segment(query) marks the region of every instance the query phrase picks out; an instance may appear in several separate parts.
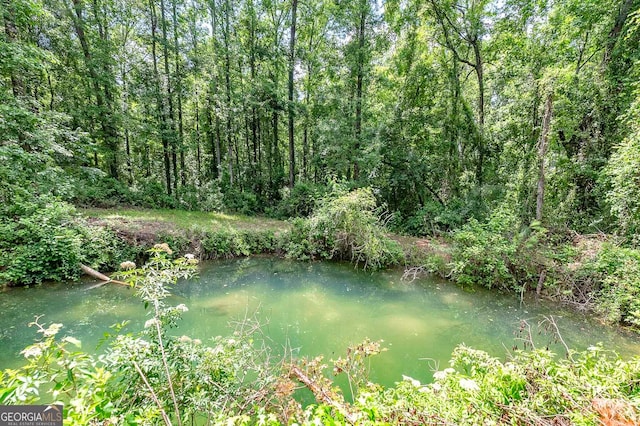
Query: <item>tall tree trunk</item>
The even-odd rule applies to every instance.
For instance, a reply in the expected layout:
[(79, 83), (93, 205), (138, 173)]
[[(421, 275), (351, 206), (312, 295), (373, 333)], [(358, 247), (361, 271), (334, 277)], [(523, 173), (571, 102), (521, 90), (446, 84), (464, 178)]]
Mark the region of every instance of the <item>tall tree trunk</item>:
[(478, 159), (476, 173), (476, 179), (480, 188), (483, 184), (483, 174), (485, 150), (484, 146), (485, 133), (484, 135), (485, 114), (484, 109), (485, 105), (484, 96), (484, 72), (483, 61), (480, 48), (480, 40), (476, 39), (473, 43), (473, 48), (475, 59), (475, 69), (478, 86), (478, 125), (479, 129), (478, 152)]
[[(254, 85), (256, 81), (256, 19), (254, 4), (253, 0), (249, 0), (249, 7), (250, 20), (249, 25), (249, 60), (251, 84)], [(257, 109), (255, 103), (255, 99), (251, 98), (251, 136), (254, 166), (259, 168), (258, 157), (258, 125), (259, 127)]]
[(49, 110), (53, 112), (54, 108), (55, 93), (51, 78), (51, 73), (47, 71), (47, 78), (50, 95)]
[[(195, 133), (196, 155), (196, 175), (195, 184), (198, 188), (202, 182), (202, 158), (201, 145), (200, 122), (199, 93), (199, 87), (196, 81), (194, 85), (195, 91), (194, 107), (195, 111)], [(198, 50), (197, 18), (194, 17), (193, 21), (191, 21), (191, 27), (192, 35), (194, 64), (193, 67), (193, 75), (198, 76), (200, 75), (200, 58)]]
[(309, 126), (310, 116), (309, 112), (310, 104), (311, 76), (312, 68), (311, 61), (307, 65), (307, 87), (305, 93), (305, 112), (303, 132), (303, 145), (302, 160), (303, 176), (306, 181), (308, 178), (308, 167), (309, 145), (308, 138), (309, 140)]
[[(210, 108), (213, 103), (213, 109), (209, 111), (215, 115), (215, 138), (212, 134), (212, 161), (215, 160), (215, 168), (214, 177), (219, 180), (222, 178), (221, 151), (220, 120), (218, 112), (219, 108), (218, 101), (218, 77), (216, 65), (217, 57), (217, 13), (216, 0), (209, 0), (209, 5), (211, 21), (211, 32), (213, 43), (212, 73), (211, 86), (210, 84), (211, 92), (209, 106)], [(212, 117), (209, 113), (209, 119)]]
[(231, 115), (232, 111), (231, 98), (231, 92), (230, 69), (231, 65), (230, 60), (230, 18), (231, 10), (229, 0), (225, 0), (225, 24), (224, 33), (225, 55), (225, 75), (226, 103), (226, 129), (228, 173), (229, 173), (230, 185), (234, 186), (233, 156), (232, 138), (231, 129)]
[(362, 126), (363, 89), (365, 53), (365, 29), (367, 13), (367, 0), (361, 0), (360, 5), (360, 15), (357, 32), (358, 42), (357, 65), (355, 111), (355, 140), (353, 166), (353, 179), (358, 181), (359, 175), (359, 161), (361, 142)]
[(201, 143), (200, 139), (201, 137), (200, 132), (199, 101), (199, 94), (196, 86), (195, 101), (195, 127), (196, 157), (196, 185), (199, 186), (202, 180), (201, 177)]
[[(280, 167), (279, 150), (278, 146), (279, 144), (279, 139), (278, 121), (279, 123), (278, 115), (277, 106), (274, 106), (272, 113), (272, 122), (273, 140), (271, 149), (272, 149), (271, 161), (275, 169), (276, 172), (280, 171), (279, 165)], [(277, 176), (280, 174), (277, 172)]]
[(160, 77), (157, 64), (156, 32), (157, 26), (157, 17), (155, 7), (155, 0), (149, 0), (151, 19), (152, 45), (152, 56), (154, 79), (154, 85), (158, 115), (161, 123), (160, 129), (161, 133), (161, 138), (163, 149), (163, 154), (165, 178), (167, 193), (170, 197), (172, 194), (171, 170), (170, 151), (168, 133), (167, 115), (163, 97), (161, 91)]
[(293, 189), (295, 182), (295, 154), (294, 131), (294, 77), (295, 55), (296, 20), (297, 8), (297, 0), (292, 0), (291, 11), (290, 45), (289, 60), (289, 71), (288, 94), (288, 122), (289, 144), (289, 186)]
[(176, 92), (178, 115), (178, 136), (177, 145), (180, 155), (180, 179), (182, 187), (186, 185), (185, 154), (183, 120), (182, 97), (182, 77), (180, 63), (180, 56), (178, 40), (178, 25), (176, 0), (171, 0), (172, 10), (173, 37), (174, 49), (174, 61)]
[(614, 25), (609, 34), (609, 38), (604, 52), (602, 65), (604, 69), (608, 65), (620, 34), (621, 33), (633, 5), (634, 0), (623, 0), (620, 6)]
[(170, 135), (170, 146), (173, 177), (173, 187), (176, 191), (178, 178), (177, 167), (177, 153), (175, 127), (175, 121), (173, 99), (173, 91), (171, 77), (171, 72), (169, 64), (169, 53), (168, 36), (165, 4), (165, 0), (160, 0), (162, 40), (163, 54), (164, 70), (166, 81), (167, 102), (169, 107), (168, 114), (167, 129)]
[(546, 100), (541, 133), (538, 146), (538, 156), (539, 170), (537, 188), (536, 213), (536, 220), (541, 222), (543, 218), (544, 195), (545, 185), (545, 169), (544, 165), (545, 161), (546, 153), (548, 146), (548, 137), (552, 118), (553, 100), (553, 93), (551, 90)]
[[(125, 121), (124, 130), (125, 143), (126, 161), (128, 183), (131, 184), (133, 183), (133, 172), (131, 155), (129, 127), (127, 122)], [(123, 88), (122, 97), (122, 112), (124, 119), (127, 120), (128, 112), (128, 95), (129, 97), (127, 79), (125, 72), (125, 67), (123, 64), (121, 67), (121, 79)]]
[(209, 142), (212, 157), (210, 165), (210, 171), (212, 178), (219, 179), (219, 169), (217, 166), (217, 161), (219, 144), (216, 138), (216, 127), (212, 118), (212, 116), (214, 113), (214, 109), (211, 104), (212, 104), (212, 100), (209, 97), (207, 104), (206, 114)]

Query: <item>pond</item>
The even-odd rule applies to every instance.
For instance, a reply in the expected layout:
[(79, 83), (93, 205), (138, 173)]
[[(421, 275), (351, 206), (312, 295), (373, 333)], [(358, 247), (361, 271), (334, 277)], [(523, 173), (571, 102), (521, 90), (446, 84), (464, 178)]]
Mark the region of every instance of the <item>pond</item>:
[[(255, 314), (264, 324), (264, 331), (277, 350), (287, 343), (298, 356), (324, 355), (327, 360), (343, 355), (348, 345), (358, 343), (365, 339), (382, 340), (388, 350), (372, 359), (372, 379), (384, 385), (392, 385), (407, 375), (425, 382), (431, 381), (434, 368), (445, 368), (454, 348), (463, 343), (504, 359), (515, 345), (523, 347), (518, 332), (523, 320), (532, 326), (536, 345), (544, 348), (552, 337), (537, 333), (536, 324), (545, 318), (553, 317), (566, 344), (573, 349), (582, 349), (600, 342), (627, 357), (640, 353), (640, 339), (594, 321), (587, 316), (530, 298), (523, 301), (513, 295), (503, 295), (480, 288), (466, 290), (446, 281), (427, 277), (410, 282), (401, 280), (402, 271), (371, 272), (355, 270), (352, 265), (336, 263), (305, 263), (272, 258), (249, 258), (209, 262), (202, 265), (198, 278), (177, 284), (169, 300), (171, 304), (185, 303), (189, 308), (175, 333), (201, 339), (230, 334), (229, 322)], [(129, 319), (128, 330), (140, 329), (148, 318), (141, 302), (130, 288), (113, 284), (91, 289), (95, 282), (84, 281), (76, 283), (43, 285), (32, 288), (7, 289), (0, 297), (0, 369), (22, 365), (21, 350), (36, 338), (35, 330), (26, 326), (37, 315), (44, 315), (41, 321), (64, 323), (61, 336), (72, 335), (82, 341), (84, 350), (93, 351), (110, 325)], [(564, 348), (559, 344), (552, 344), (551, 349), (561, 354)]]

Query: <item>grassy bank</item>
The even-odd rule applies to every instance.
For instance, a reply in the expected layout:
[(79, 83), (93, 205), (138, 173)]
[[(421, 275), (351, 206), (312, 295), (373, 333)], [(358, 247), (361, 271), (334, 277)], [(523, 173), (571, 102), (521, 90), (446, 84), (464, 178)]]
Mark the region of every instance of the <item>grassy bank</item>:
[(283, 221), (262, 217), (214, 212), (205, 212), (164, 209), (121, 208), (113, 209), (85, 208), (77, 210), (88, 218), (98, 219), (104, 224), (125, 231), (133, 231), (152, 232), (156, 230), (192, 231), (197, 230), (231, 230), (270, 231), (277, 232), (290, 229), (289, 223)]

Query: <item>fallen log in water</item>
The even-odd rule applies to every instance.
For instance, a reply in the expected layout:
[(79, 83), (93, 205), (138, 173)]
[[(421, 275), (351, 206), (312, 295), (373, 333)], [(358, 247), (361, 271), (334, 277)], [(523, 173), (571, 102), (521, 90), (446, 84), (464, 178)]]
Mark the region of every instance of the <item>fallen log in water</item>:
[(90, 288), (96, 288), (108, 283), (113, 283), (130, 286), (127, 283), (120, 281), (112, 279), (90, 267), (83, 264), (79, 264), (83, 272), (88, 275), (99, 280), (103, 281), (105, 282), (98, 284)]

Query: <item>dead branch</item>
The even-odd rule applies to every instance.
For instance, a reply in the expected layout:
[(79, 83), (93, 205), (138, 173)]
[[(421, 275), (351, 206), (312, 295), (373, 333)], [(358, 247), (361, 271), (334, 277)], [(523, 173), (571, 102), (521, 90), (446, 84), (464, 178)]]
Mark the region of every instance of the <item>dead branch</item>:
[(409, 280), (409, 282), (413, 282), (420, 275), (426, 275), (429, 271), (426, 267), (422, 266), (414, 266), (416, 267), (412, 267), (405, 269), (405, 270), (402, 277), (401, 276), (401, 280)]
[(310, 390), (311, 390), (317, 400), (335, 408), (338, 412), (344, 416), (350, 424), (355, 424), (358, 418), (358, 416), (350, 412), (346, 406), (340, 402), (335, 400), (327, 393), (325, 389), (309, 377), (296, 365), (291, 365), (290, 370), (290, 377), (295, 378), (305, 385)]

